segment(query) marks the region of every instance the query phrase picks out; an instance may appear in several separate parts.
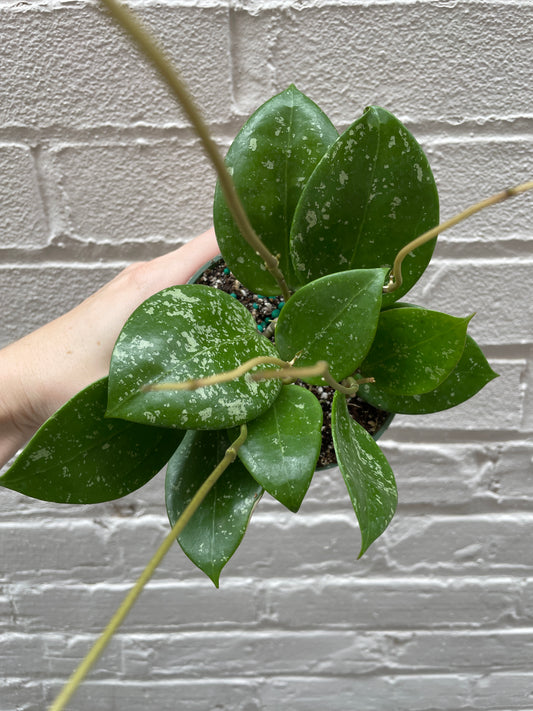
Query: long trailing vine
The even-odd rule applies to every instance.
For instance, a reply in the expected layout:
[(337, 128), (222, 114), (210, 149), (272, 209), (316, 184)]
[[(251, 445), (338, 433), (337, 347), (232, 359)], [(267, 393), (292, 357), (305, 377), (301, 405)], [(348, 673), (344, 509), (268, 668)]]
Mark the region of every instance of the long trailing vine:
[(122, 623), (161, 562), (201, 504), (231, 463), (235, 461), (239, 449), (245, 441), (247, 436), (247, 425), (242, 425), (238, 436), (227, 449), (224, 457), (207, 478), (195, 494), (135, 583), (106, 627), (86, 656), (67, 682), (51, 706), (49, 711), (63, 711), (82, 681), (103, 652)]
[(157, 70), (189, 119), (202, 143), (204, 149), (215, 169), (227, 202), (243, 236), (250, 245), (262, 258), (268, 270), (274, 277), (285, 299), (289, 299), (290, 293), (283, 274), (279, 268), (278, 260), (267, 248), (257, 235), (250, 222), (237, 193), (231, 176), (203, 118), (187, 86), (155, 40), (127, 7), (114, 0), (100, 0), (110, 14), (131, 38), (135, 44)]

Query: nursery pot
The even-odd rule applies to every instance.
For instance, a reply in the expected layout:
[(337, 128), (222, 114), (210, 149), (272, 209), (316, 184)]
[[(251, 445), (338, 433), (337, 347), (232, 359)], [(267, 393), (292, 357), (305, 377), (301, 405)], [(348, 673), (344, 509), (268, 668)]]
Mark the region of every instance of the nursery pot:
[[(379, 423), (376, 429), (371, 434), (374, 440), (378, 440), (388, 428), (394, 417), (394, 413), (385, 413), (381, 411), (377, 411), (368, 404), (368, 409), (379, 413)], [(205, 264), (189, 279), (188, 283), (193, 284), (200, 283), (205, 273), (209, 270), (217, 267), (223, 260), (222, 256), (218, 255)], [(326, 469), (336, 466), (336, 463), (331, 463), (316, 467), (319, 469)], [(265, 298), (263, 297), (257, 297), (257, 295), (251, 295), (252, 297), (259, 298)], [(236, 296), (240, 301), (238, 293)], [(217, 288), (215, 285), (213, 288)]]

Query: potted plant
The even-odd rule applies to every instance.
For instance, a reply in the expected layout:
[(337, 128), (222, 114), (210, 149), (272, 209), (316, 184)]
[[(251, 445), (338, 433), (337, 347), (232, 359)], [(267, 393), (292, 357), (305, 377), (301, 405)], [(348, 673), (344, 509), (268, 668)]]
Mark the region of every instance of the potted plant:
[[(109, 376), (83, 390), (45, 423), (0, 481), (3, 486), (43, 500), (86, 504), (115, 499), (139, 488), (169, 462), (164, 494), (172, 532), (139, 585), (140, 589), (176, 536), (187, 555), (218, 585), (220, 573), (242, 539), (252, 513), (265, 489), (292, 512), (298, 511), (315, 470), (321, 447), (322, 409), (312, 388), (332, 388), (331, 431), (340, 472), (345, 481), (361, 531), (360, 557), (388, 526), (396, 509), (397, 495), (393, 472), (374, 438), (350, 416), (348, 401), (355, 396), (387, 413), (427, 414), (465, 402), (496, 376), (467, 329), (472, 316), (455, 317), (401, 301), (429, 265), (438, 231), (438, 195), (429, 164), (413, 135), (387, 110), (371, 106), (340, 136), (323, 112), (292, 85), (262, 105), (241, 129), (222, 166), (188, 98), (181, 96), (220, 174), (214, 201), (214, 223), (225, 264), (246, 292), (272, 304), (271, 315), (259, 323), (234, 294), (197, 284), (174, 286), (149, 298), (130, 316), (116, 343)], [(124, 10), (105, 0), (165, 74), (178, 96), (183, 89), (154, 45)], [(529, 183), (485, 201), (490, 204), (533, 187)]]

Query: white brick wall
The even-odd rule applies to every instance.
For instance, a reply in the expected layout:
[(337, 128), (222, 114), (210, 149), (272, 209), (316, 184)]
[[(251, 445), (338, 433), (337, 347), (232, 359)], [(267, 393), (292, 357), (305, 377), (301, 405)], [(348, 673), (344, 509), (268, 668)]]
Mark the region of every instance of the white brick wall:
[[(429, 711), (533, 709), (533, 253), (532, 248), (533, 196), (526, 196), (503, 205), (442, 236), (435, 261), (411, 298), (458, 315), (477, 312), (471, 328), (501, 376), (474, 400), (454, 410), (422, 419), (399, 417), (382, 443), (398, 478), (401, 506), (388, 532), (357, 562), (358, 530), (336, 469), (318, 474), (299, 515), (290, 515), (265, 497), (217, 592), (175, 547), (70, 708), (77, 711), (157, 709), (251, 711)], [(214, 176), (182, 116), (130, 47), (91, 0), (0, 0), (0, 346), (73, 306), (131, 260), (154, 256), (191, 238), (209, 225)], [(280, 0), (136, 0), (132, 3), (158, 34), (193, 85), (219, 143), (226, 147), (249, 111), (292, 81), (317, 101), (342, 129), (370, 103), (384, 105), (403, 119), (427, 149), (441, 192), (443, 217), (500, 188), (533, 176), (533, 5), (530, 0), (303, 0), (297, 4)], [(0, 491), (0, 711), (43, 710), (83, 655), (167, 530), (160, 474), (144, 489), (112, 504), (72, 508), (36, 502), (7, 491)]]

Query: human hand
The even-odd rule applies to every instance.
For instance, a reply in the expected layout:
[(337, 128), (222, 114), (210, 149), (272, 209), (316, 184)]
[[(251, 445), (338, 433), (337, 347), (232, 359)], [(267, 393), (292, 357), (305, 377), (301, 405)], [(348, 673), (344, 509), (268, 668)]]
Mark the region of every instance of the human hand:
[(87, 299), (70, 311), (0, 351), (0, 466), (26, 442), (46, 419), (79, 391), (108, 373), (113, 346), (127, 318), (144, 300), (156, 292), (175, 284), (185, 283), (206, 262), (219, 252), (213, 230), (212, 228), (179, 249), (146, 262), (132, 264)]

